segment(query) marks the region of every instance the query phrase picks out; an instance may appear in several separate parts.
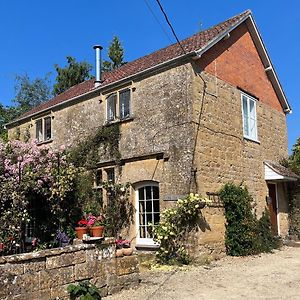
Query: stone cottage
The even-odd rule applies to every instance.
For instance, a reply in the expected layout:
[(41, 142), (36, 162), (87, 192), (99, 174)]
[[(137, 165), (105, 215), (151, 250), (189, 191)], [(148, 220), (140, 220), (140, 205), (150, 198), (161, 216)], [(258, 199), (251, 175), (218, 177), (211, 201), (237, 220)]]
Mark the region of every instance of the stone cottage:
[(100, 181), (94, 185), (101, 188), (101, 178), (132, 183), (131, 199), (136, 209), (135, 223), (131, 227), (129, 233), (137, 248), (154, 246), (149, 223), (159, 222), (159, 213), (179, 198), (191, 192), (199, 193), (214, 200), (210, 206), (205, 208), (204, 215), (209, 226), (199, 235), (199, 244), (212, 250), (222, 246), (224, 239), (224, 216), (222, 207), (218, 201), (217, 192), (225, 182), (246, 183), (256, 202), (259, 215), (267, 204), (270, 210), (275, 233), (284, 236), (288, 234), (287, 182), (296, 179), (278, 164), (282, 158), (287, 157), (287, 137), (286, 116), (291, 110), (251, 13), (249, 10), (213, 27), (167, 47), (128, 63), (117, 69), (103, 75), (102, 80), (89, 80), (73, 87), (49, 101), (33, 109), (7, 125), (11, 139), (17, 132), (21, 139), (27, 136), (55, 148), (63, 144), (71, 145), (102, 126), (119, 125), (121, 136), (119, 142), (120, 157), (118, 161), (104, 155), (102, 160), (95, 163)]

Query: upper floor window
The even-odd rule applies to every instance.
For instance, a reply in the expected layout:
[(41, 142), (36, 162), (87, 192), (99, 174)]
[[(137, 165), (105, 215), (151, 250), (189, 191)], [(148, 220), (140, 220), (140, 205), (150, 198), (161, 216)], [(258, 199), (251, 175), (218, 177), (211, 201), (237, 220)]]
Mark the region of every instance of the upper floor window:
[(108, 121), (112, 121), (116, 119), (116, 108), (117, 98), (117, 94), (111, 94), (107, 99), (107, 119)]
[(128, 88), (127, 90), (121, 91), (119, 94), (119, 105), (120, 115), (120, 119), (124, 119), (130, 116), (130, 91)]
[(51, 116), (49, 116), (36, 120), (36, 138), (38, 142), (44, 142), (48, 141), (52, 139), (52, 129), (51, 120)]
[(107, 98), (107, 121), (112, 121), (118, 119), (122, 120), (127, 118), (130, 117), (131, 112), (130, 111), (131, 94), (131, 90), (129, 89), (125, 89), (109, 95)]
[(242, 103), (243, 124), (243, 129), (244, 137), (253, 140), (257, 141), (257, 126), (256, 105), (256, 100), (253, 98), (247, 95), (242, 93), (241, 95)]

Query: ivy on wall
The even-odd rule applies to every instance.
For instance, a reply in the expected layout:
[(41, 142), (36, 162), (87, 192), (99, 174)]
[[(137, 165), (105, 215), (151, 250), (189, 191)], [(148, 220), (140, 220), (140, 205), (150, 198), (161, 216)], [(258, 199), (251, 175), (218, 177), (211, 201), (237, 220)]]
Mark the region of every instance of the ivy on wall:
[(96, 167), (96, 165), (101, 159), (102, 154), (100, 150), (101, 148), (114, 159), (118, 162), (121, 156), (119, 150), (120, 129), (120, 125), (117, 123), (113, 124), (110, 124), (106, 126), (99, 127), (94, 133), (88, 136), (70, 151), (69, 156), (74, 165), (78, 167), (92, 168)]

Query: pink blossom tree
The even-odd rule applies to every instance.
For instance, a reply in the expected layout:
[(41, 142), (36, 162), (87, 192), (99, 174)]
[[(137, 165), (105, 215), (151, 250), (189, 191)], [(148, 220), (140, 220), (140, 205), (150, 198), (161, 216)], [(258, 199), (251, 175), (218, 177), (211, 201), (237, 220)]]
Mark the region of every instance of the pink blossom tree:
[(31, 216), (28, 209), (30, 200), (29, 199), (33, 197), (46, 201), (50, 208), (51, 214), (55, 216), (58, 222), (65, 212), (63, 208), (65, 200), (73, 189), (74, 179), (76, 175), (76, 168), (68, 162), (64, 149), (58, 151), (54, 151), (45, 146), (38, 146), (35, 141), (27, 143), (16, 140), (6, 143), (0, 142), (0, 242), (4, 249), (8, 253), (14, 251), (18, 252), (24, 240), (24, 230), (26, 226), (31, 220)]

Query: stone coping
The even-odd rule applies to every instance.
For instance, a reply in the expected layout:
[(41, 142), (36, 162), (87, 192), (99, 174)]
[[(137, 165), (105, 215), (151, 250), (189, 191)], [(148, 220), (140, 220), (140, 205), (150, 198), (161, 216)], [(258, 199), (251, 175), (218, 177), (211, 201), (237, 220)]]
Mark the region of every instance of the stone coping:
[(18, 263), (29, 260), (37, 259), (41, 259), (47, 257), (55, 256), (59, 255), (63, 253), (67, 253), (76, 252), (82, 250), (94, 249), (98, 247), (98, 246), (107, 247), (115, 243), (115, 239), (113, 238), (104, 238), (106, 239), (101, 242), (101, 244), (84, 244), (84, 243), (62, 247), (42, 250), (41, 251), (26, 253), (17, 254), (6, 256), (4, 256), (0, 257), (0, 266), (1, 264), (10, 263)]

